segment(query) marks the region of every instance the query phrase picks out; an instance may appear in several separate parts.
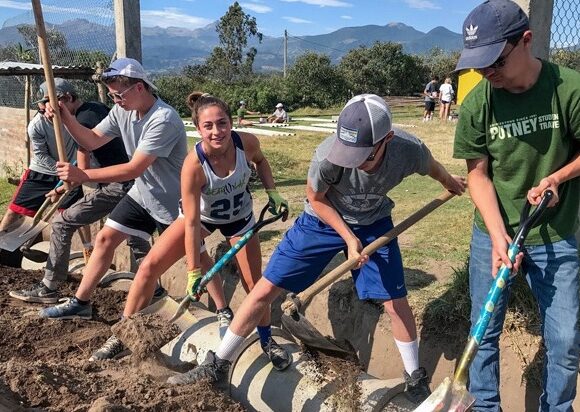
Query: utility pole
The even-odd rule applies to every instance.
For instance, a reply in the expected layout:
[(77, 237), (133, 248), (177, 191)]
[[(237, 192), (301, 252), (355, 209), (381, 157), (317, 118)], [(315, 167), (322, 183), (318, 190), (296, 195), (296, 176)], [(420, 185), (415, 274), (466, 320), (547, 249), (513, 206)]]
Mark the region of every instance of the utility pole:
[(287, 57), (288, 47), (287, 49), (288, 41), (288, 37), (287, 30), (285, 30), (284, 33), (284, 53), (283, 60), (284, 58), (283, 65), (283, 77), (286, 78), (287, 74)]
[(142, 62), (141, 34), (140, 11), (140, 0), (114, 0), (115, 23), (116, 39), (116, 50), (117, 58), (126, 57), (130, 57)]

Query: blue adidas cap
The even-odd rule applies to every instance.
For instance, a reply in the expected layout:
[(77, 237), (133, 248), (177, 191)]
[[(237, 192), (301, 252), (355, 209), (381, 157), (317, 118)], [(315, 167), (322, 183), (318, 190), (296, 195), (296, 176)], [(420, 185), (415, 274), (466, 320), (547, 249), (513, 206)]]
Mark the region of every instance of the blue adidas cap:
[(464, 47), (455, 70), (459, 70), (471, 68), (478, 69), (489, 67), (499, 58), (506, 44), (508, 39), (520, 34), (529, 29), (529, 20), (526, 14), (517, 4), (510, 0), (486, 0), (469, 14), (463, 23)]

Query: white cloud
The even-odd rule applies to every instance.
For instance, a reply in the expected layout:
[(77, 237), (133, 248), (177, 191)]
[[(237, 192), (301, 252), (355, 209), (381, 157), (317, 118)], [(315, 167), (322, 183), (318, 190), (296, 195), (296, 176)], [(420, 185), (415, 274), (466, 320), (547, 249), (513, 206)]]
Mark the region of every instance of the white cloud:
[(299, 18), (287, 16), (285, 16), (282, 18), (292, 23), (301, 24), (310, 24), (313, 22), (311, 21)]
[(19, 10), (31, 10), (32, 7), (30, 1), (24, 2), (12, 0), (0, 0), (0, 7), (5, 8), (7, 8)]
[(442, 9), (431, 1), (429, 0), (405, 0), (405, 4), (406, 2), (409, 7), (416, 9), (432, 9), (430, 10)]
[(299, 2), (311, 5), (316, 5), (322, 7), (350, 7), (354, 6), (350, 3), (338, 0), (283, 0), (281, 1), (288, 2)]
[(212, 22), (212, 20), (200, 17), (193, 16), (186, 14), (175, 8), (166, 8), (161, 10), (141, 10), (141, 22), (143, 26), (152, 27), (156, 26), (164, 28), (171, 27), (180, 27), (192, 29), (204, 27)]
[(239, 4), (243, 7), (241, 8), (247, 9), (256, 13), (268, 13), (274, 10), (270, 7), (266, 5), (259, 4), (253, 3), (241, 3)]
[(346, 15), (341, 15), (343, 16), (339, 16), (343, 19), (348, 20), (352, 20), (352, 16)]

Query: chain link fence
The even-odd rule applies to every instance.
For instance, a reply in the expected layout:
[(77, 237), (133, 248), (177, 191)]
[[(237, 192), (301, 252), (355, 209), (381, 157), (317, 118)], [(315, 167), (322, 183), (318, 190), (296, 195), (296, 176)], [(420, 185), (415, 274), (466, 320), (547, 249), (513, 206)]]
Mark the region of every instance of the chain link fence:
[(580, 0), (554, 0), (553, 17), (551, 29), (550, 59), (554, 62), (580, 71)]
[[(74, 84), (80, 97), (84, 100), (98, 100), (97, 88), (90, 78), (90, 72), (95, 70), (99, 61), (106, 68), (113, 57), (115, 49), (115, 34), (113, 0), (42, 0), (42, 9), (47, 35), (47, 42), (52, 66), (61, 66), (63, 70), (55, 70), (55, 76), (65, 77)], [(1, 29), (9, 40), (0, 47), (0, 62), (15, 62), (41, 64), (34, 16), (31, 10), (7, 20)], [(45, 80), (39, 69), (24, 65), (3, 63), (0, 67), (0, 106), (24, 108), (26, 78), (30, 78), (31, 88), (31, 101), (35, 101), (40, 84)]]

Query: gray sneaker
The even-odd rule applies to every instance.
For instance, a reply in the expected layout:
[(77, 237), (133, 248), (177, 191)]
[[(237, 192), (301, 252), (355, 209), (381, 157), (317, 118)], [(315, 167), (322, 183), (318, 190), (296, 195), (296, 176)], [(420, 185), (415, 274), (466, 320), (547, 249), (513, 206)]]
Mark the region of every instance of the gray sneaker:
[(223, 339), (224, 336), (234, 317), (233, 312), (229, 306), (228, 307), (216, 311), (217, 318), (218, 322), (218, 328), (220, 339)]
[(39, 316), (43, 318), (49, 318), (62, 320), (73, 319), (85, 319), (87, 320), (92, 318), (92, 305), (90, 304), (83, 305), (79, 303), (76, 297), (68, 298), (60, 299), (59, 302), (64, 302), (57, 305), (43, 309), (39, 312)]
[(162, 299), (168, 295), (167, 291), (160, 285), (158, 285), (154, 292), (154, 294), (151, 300), (151, 304), (153, 304)]
[(89, 361), (93, 361), (111, 359), (116, 359), (126, 355), (130, 352), (115, 335), (112, 335), (98, 350), (93, 353), (89, 359)]
[(404, 374), (405, 384), (405, 389), (404, 393), (408, 400), (417, 405), (427, 399), (431, 393), (429, 386), (430, 380), (425, 369), (421, 366), (410, 375), (405, 370)]
[(231, 362), (221, 359), (215, 355), (214, 351), (208, 351), (205, 359), (202, 364), (187, 372), (176, 375), (168, 378), (167, 383), (177, 385), (191, 384), (201, 380), (208, 380), (217, 387), (222, 389), (226, 389), (228, 385), (228, 378)]
[(292, 362), (290, 354), (282, 347), (274, 341), (271, 336), (266, 346), (262, 345), (261, 346), (264, 352), (270, 360), (273, 366), (276, 370), (281, 371), (287, 368)]
[(59, 297), (57, 290), (52, 290), (47, 287), (41, 280), (39, 283), (34, 285), (28, 289), (24, 289), (16, 291), (10, 291), (9, 294), (12, 297), (26, 302), (43, 303), (58, 303)]

